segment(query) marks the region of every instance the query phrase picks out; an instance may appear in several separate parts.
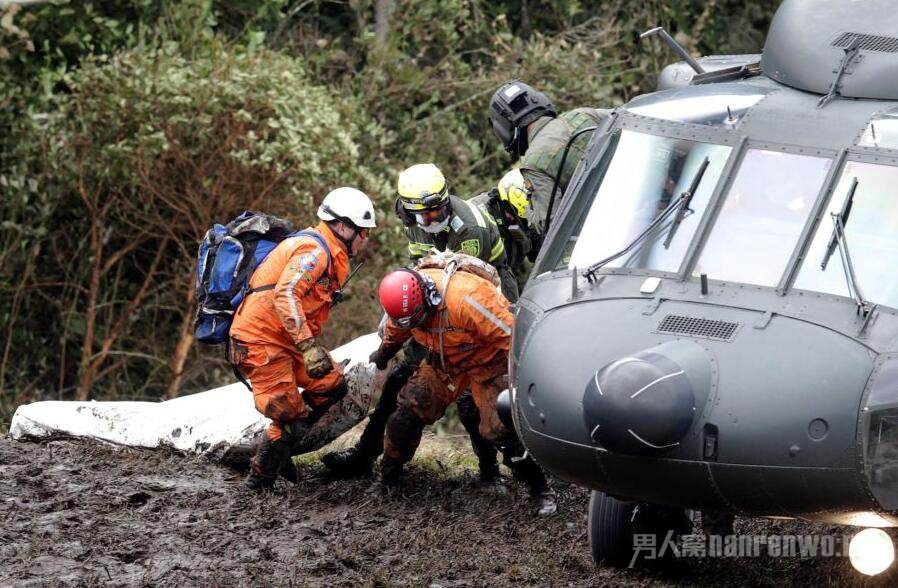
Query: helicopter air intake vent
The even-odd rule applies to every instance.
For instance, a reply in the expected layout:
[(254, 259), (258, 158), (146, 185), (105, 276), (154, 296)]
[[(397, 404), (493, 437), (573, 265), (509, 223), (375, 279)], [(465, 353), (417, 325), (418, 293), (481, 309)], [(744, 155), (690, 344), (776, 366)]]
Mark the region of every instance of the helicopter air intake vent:
[(898, 53), (898, 38), (886, 36), (846, 32), (841, 34), (832, 42), (832, 46), (844, 49), (850, 47), (857, 38), (860, 42), (859, 49), (867, 51), (885, 53)]
[(661, 322), (657, 330), (660, 333), (675, 334), (706, 338), (724, 341), (731, 341), (739, 327), (739, 323), (691, 317), (680, 315), (667, 315)]

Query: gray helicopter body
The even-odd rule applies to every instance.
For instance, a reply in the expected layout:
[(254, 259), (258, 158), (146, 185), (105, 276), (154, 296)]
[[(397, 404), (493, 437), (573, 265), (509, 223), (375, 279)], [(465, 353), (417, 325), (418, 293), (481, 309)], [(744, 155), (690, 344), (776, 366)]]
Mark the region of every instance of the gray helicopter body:
[(774, 20), (762, 55), (699, 58), (708, 73), (696, 74), (683, 63), (668, 67), (660, 78), (661, 91), (639, 97), (617, 109), (594, 135), (565, 194), (517, 310), (511, 357), (511, 410), (519, 436), (535, 458), (557, 476), (624, 501), (751, 516), (788, 517), (867, 526), (898, 526), (898, 18), (891, 0), (834, 1), (785, 0)]

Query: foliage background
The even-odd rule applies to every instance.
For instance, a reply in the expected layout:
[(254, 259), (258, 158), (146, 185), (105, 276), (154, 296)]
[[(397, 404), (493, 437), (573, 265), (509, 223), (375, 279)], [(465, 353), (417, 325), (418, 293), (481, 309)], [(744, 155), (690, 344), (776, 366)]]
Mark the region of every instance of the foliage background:
[(486, 108), (491, 92), (503, 81), (517, 76), (545, 90), (560, 108), (616, 105), (653, 88), (657, 72), (672, 59), (665, 47), (638, 41), (638, 32), (662, 24), (695, 54), (758, 52), (778, 0), (188, 0), (181, 2), (155, 0), (57, 1), (0, 7), (0, 429), (18, 404), (41, 399), (112, 398), (152, 399), (200, 390), (231, 379), (218, 350), (194, 346), (190, 336), (193, 252), (206, 227), (252, 207), (293, 218), (297, 227), (313, 223), (315, 205), (332, 186), (357, 185), (374, 197), (381, 213), (375, 244), (347, 302), (334, 311), (325, 341), (332, 346), (373, 328), (380, 314), (372, 293), (380, 275), (403, 258), (400, 224), (390, 216), (395, 173), (414, 162), (433, 161), (443, 169), (456, 192), (466, 197), (494, 183), (511, 163), (486, 127)]

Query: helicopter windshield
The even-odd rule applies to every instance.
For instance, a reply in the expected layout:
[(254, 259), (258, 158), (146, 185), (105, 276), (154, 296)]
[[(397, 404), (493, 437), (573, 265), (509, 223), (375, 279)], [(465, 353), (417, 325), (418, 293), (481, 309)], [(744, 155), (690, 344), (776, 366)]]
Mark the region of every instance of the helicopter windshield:
[(823, 271), (821, 265), (833, 228), (830, 214), (839, 214), (855, 177), (858, 182), (850, 215), (845, 225), (845, 234), (856, 276), (868, 301), (898, 308), (898, 274), (895, 269), (898, 265), (898, 201), (895, 188), (898, 184), (898, 168), (849, 160), (843, 170), (826, 214), (822, 217), (811, 245), (795, 283), (795, 288), (823, 292), (843, 296), (850, 296), (843, 267), (837, 260), (831, 259)]
[(831, 159), (758, 149), (749, 149), (741, 164), (693, 273), (697, 276), (703, 273), (714, 279), (770, 286), (778, 284), (806, 223), (831, 164)]
[(728, 146), (650, 135), (623, 129), (607, 171), (589, 208), (580, 218), (585, 218), (568, 241), (568, 245), (557, 268), (587, 266), (624, 248), (651, 224), (654, 219), (676, 198), (689, 188), (705, 158), (710, 162), (672, 238), (666, 242), (674, 217), (660, 224), (639, 248), (608, 263), (607, 267), (645, 268), (673, 272), (678, 270), (732, 148)]

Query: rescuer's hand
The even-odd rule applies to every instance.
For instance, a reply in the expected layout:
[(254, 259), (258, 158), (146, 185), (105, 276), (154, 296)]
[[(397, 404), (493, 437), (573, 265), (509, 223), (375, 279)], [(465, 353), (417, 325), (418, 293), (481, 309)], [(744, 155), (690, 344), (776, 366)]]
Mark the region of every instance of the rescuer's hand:
[(314, 338), (310, 338), (301, 342), (296, 348), (301, 352), (305, 364), (307, 373), (311, 378), (318, 379), (323, 377), (329, 373), (334, 369), (333, 363), (326, 349), (319, 345)]
[(385, 370), (389, 361), (397, 354), (399, 349), (394, 347), (388, 347), (381, 344), (369, 357), (369, 362), (374, 363), (378, 370)]

